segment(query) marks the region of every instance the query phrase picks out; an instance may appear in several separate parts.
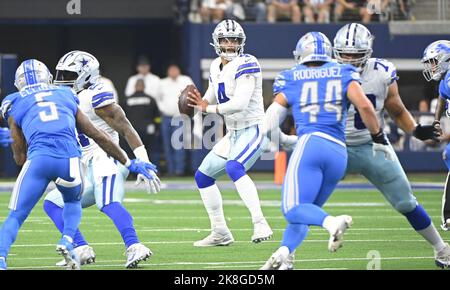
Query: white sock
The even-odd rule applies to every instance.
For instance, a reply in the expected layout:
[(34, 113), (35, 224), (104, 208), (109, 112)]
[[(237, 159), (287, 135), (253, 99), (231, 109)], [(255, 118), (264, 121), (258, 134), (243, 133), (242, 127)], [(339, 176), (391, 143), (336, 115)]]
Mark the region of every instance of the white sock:
[(250, 212), (252, 218), (252, 222), (255, 223), (262, 221), (264, 218), (261, 208), (258, 193), (256, 187), (254, 183), (248, 175), (245, 175), (238, 179), (235, 183), (236, 188), (241, 198), (246, 206)]
[(330, 215), (328, 215), (324, 220), (322, 224), (322, 227), (326, 229), (327, 231), (331, 233), (331, 231), (335, 229), (334, 221), (335, 217)]
[(432, 222), (428, 227), (422, 230), (416, 232), (418, 232), (426, 240), (432, 245), (435, 250), (439, 252), (441, 250), (446, 246), (440, 235), (437, 231)]
[(199, 191), (210, 220), (211, 224), (211, 229), (218, 233), (223, 234), (229, 231), (225, 221), (223, 209), (222, 204), (222, 199), (220, 191), (216, 184), (210, 186), (205, 188), (199, 188)]

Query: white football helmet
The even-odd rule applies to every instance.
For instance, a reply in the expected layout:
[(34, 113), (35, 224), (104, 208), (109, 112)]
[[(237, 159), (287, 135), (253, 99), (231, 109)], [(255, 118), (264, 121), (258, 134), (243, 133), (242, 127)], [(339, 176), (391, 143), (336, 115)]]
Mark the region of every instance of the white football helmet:
[[(374, 37), (368, 29), (364, 25), (357, 23), (350, 23), (352, 24), (347, 24), (338, 31), (334, 39), (334, 56), (340, 64), (341, 63), (350, 64), (356, 67), (363, 67), (371, 56), (373, 51), (372, 47), (373, 43)], [(341, 54), (350, 54), (356, 56), (353, 58), (346, 58)]]
[(423, 74), (426, 80), (429, 81), (433, 80), (438, 81), (441, 79), (442, 75), (446, 73), (450, 68), (450, 41), (446, 40), (438, 40), (428, 45), (424, 52), (423, 57), (421, 61), (424, 66)]
[[(228, 20), (228, 19), (220, 22), (216, 27), (212, 35), (213, 43), (210, 43), (215, 49), (217, 55), (229, 61), (230, 61), (244, 52), (244, 48), (246, 37), (245, 33), (243, 29), (240, 24), (233, 20)], [(221, 39), (235, 39), (238, 43), (234, 52), (227, 51), (227, 48), (220, 45)]]
[(63, 56), (59, 61), (56, 67), (56, 77), (54, 83), (56, 85), (62, 85), (71, 86), (74, 91), (78, 92), (86, 88), (86, 85), (96, 83), (100, 76), (99, 73), (99, 61), (92, 55), (83, 51), (71, 51)]
[(295, 59), (298, 64), (303, 64), (307, 62), (328, 62), (332, 60), (332, 48), (331, 43), (325, 35), (320, 32), (309, 32), (301, 37), (297, 43), (296, 48), (293, 53)]
[(28, 86), (37, 84), (41, 83), (50, 84), (52, 81), (53, 77), (48, 69), (45, 64), (35, 59), (29, 59), (24, 61), (23, 61), (16, 71), (15, 76), (15, 80), (14, 84), (19, 91), (23, 89)]

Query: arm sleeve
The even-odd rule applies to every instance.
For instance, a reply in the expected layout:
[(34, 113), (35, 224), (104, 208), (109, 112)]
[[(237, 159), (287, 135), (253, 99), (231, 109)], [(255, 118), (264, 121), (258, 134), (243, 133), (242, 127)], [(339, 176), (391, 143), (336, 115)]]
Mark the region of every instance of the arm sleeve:
[(92, 99), (92, 107), (95, 109), (101, 108), (111, 104), (116, 102), (115, 101), (115, 100), (113, 92), (107, 91), (105, 91), (93, 96)]
[(249, 76), (250, 77), (238, 78), (236, 81), (236, 87), (233, 98), (227, 102), (218, 105), (218, 112), (222, 114), (231, 114), (240, 111), (248, 106), (251, 97), (254, 91), (256, 85), (256, 81), (255, 77)]
[(210, 105), (212, 104), (216, 104), (217, 102), (215, 95), (213, 89), (214, 91), (212, 84), (210, 80), (208, 87), (208, 88), (203, 97), (203, 99), (208, 101)]
[(280, 134), (281, 132), (279, 127), (282, 122), (284, 121), (287, 115), (288, 109), (285, 107), (276, 102), (273, 102), (268, 108), (265, 114), (264, 127), (267, 133), (268, 137), (272, 139), (272, 137), (276, 134)]

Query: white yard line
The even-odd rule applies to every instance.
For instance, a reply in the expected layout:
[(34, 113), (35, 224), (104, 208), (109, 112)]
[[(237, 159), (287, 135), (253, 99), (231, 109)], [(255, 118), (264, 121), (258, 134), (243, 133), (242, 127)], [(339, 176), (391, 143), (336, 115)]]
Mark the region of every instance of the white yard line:
[[(187, 262), (189, 261), (182, 262), (160, 263), (151, 263), (151, 259), (150, 261), (144, 262), (141, 265), (145, 267), (174, 266), (209, 266), (206, 268), (219, 268), (242, 267), (259, 267), (265, 263), (265, 261), (238, 261), (216, 262)], [(371, 260), (365, 257), (364, 257), (359, 258), (330, 258), (308, 259), (297, 259), (294, 261), (300, 263), (321, 262), (329, 262), (366, 261)], [(99, 261), (94, 264), (88, 266), (85, 268), (100, 267), (124, 267), (123, 260), (102, 260), (104, 261)], [(423, 257), (413, 257), (409, 256), (407, 257), (380, 257), (380, 260), (384, 261), (393, 260), (407, 260), (430, 259), (435, 259), (431, 256)], [(9, 269), (57, 269), (60, 267), (52, 266), (21, 266), (17, 267), (9, 267)], [(52, 258), (48, 257), (40, 258), (42, 260), (59, 259), (56, 257)], [(21, 258), (21, 260), (33, 260), (39, 258)], [(331, 269), (347, 269), (345, 268), (324, 268), (320, 270)], [(121, 264), (107, 264), (110, 263), (119, 263)]]

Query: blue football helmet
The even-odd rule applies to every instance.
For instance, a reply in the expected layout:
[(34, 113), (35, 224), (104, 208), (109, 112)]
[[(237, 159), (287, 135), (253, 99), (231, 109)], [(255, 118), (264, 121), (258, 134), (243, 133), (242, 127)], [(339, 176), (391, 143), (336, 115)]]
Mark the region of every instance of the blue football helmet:
[(19, 91), (29, 86), (38, 84), (42, 83), (49, 84), (54, 80), (52, 75), (48, 69), (45, 64), (35, 59), (29, 59), (24, 61), (23, 61), (17, 69), (15, 75), (15, 80), (14, 84)]
[(446, 40), (438, 40), (428, 45), (424, 52), (423, 57), (421, 61), (424, 66), (423, 74), (426, 80), (429, 81), (434, 80), (439, 81), (443, 75), (450, 69), (450, 41)]
[(295, 59), (298, 64), (303, 64), (309, 62), (328, 62), (332, 61), (332, 46), (330, 41), (325, 35), (320, 32), (309, 32), (300, 38), (293, 53)]

